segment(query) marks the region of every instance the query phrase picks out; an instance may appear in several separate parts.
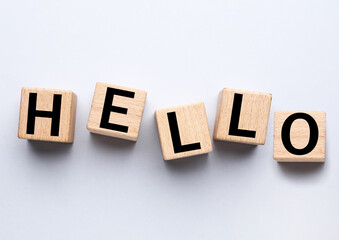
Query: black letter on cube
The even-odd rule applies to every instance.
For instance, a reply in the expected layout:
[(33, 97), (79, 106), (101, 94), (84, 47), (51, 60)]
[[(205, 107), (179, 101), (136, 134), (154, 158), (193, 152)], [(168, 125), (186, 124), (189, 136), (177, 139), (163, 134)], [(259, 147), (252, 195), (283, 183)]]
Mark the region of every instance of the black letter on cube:
[(121, 125), (117, 124), (109, 123), (110, 113), (114, 112), (122, 114), (127, 114), (128, 109), (112, 105), (114, 95), (117, 95), (130, 98), (134, 98), (135, 94), (134, 92), (113, 88), (108, 87), (106, 93), (104, 105), (100, 124), (100, 128), (103, 128), (126, 133), (128, 132), (128, 126)]
[(35, 118), (38, 117), (50, 118), (52, 119), (51, 126), (51, 136), (59, 136), (60, 120), (61, 105), (62, 95), (58, 94), (54, 94), (53, 97), (53, 110), (51, 111), (46, 111), (36, 110), (37, 98), (37, 93), (30, 93), (29, 96), (28, 114), (27, 121), (27, 126), (26, 133), (29, 134), (34, 134), (35, 128)]
[(168, 122), (169, 124), (172, 141), (173, 146), (174, 150), (174, 153), (178, 153), (196, 150), (201, 149), (201, 146), (199, 142), (197, 143), (188, 144), (184, 145), (181, 144), (181, 140), (179, 131), (178, 124), (175, 112), (169, 112), (168, 114), (167, 112)]
[[(313, 117), (308, 114), (304, 113), (295, 113), (288, 117), (285, 121), (282, 127), (281, 135), (283, 144), (287, 151), (293, 154), (298, 155), (304, 155), (309, 153), (316, 147), (318, 140), (319, 134), (319, 130), (316, 122)], [(291, 142), (290, 135), (291, 127), (293, 123), (296, 119), (301, 119), (305, 120), (308, 124), (310, 129), (310, 138), (308, 143), (306, 147), (301, 149), (297, 149), (293, 147)]]
[(241, 110), (242, 100), (243, 96), (244, 95), (235, 93), (234, 98), (232, 111), (229, 130), (229, 135), (238, 136), (242, 137), (255, 138), (256, 134), (256, 131), (247, 130), (239, 129), (239, 122)]

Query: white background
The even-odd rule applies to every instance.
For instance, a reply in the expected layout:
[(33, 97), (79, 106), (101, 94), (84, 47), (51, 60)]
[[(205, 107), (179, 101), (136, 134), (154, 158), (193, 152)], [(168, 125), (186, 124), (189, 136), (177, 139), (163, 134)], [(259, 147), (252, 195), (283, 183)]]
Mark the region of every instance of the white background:
[[(0, 85), (1, 89), (0, 226), (0, 240), (44, 239), (67, 240), (82, 239), (267, 239), (318, 239), (335, 240), (339, 238), (339, 174), (338, 149), (339, 33), (339, 2), (335, 0), (151, 0), (144, 1), (62, 0), (55, 1), (35, 0), (0, 0)], [(213, 131), (218, 93), (224, 87), (272, 93), (273, 98), (266, 145), (257, 147), (213, 141), (214, 151), (207, 155), (169, 162), (163, 162), (153, 112), (160, 108), (203, 101), (206, 106), (211, 133)], [(78, 96), (75, 144), (43, 143), (17, 139), (17, 127), (19, 114), (20, 92), (22, 86), (52, 88), (73, 90)], [(96, 81), (101, 81), (146, 90), (148, 94), (138, 142), (134, 143), (90, 134), (86, 126)], [(325, 164), (279, 164), (273, 160), (273, 113), (277, 110), (323, 110), (327, 112), (327, 155)]]

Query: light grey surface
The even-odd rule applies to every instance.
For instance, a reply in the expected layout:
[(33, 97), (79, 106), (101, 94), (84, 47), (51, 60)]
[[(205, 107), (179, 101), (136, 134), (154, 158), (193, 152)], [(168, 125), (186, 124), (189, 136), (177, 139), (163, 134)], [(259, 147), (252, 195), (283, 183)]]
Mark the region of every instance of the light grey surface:
[[(83, 1), (1, 0), (0, 5), (0, 84), (1, 90), (0, 225), (0, 240), (45, 239), (225, 239), (318, 239), (335, 240), (339, 238), (339, 180), (338, 145), (339, 37), (339, 4), (338, 0), (228, 1), (202, 0), (101, 1)], [(211, 133), (213, 129), (218, 92), (224, 87), (273, 93), (273, 98), (266, 145), (255, 147), (213, 141), (214, 151), (208, 155), (170, 162), (163, 162), (154, 117), (155, 109), (201, 101), (205, 102)], [(71, 89), (78, 95), (78, 100), (75, 141), (73, 145), (33, 142), (17, 139), (17, 126), (19, 113), (20, 91), (22, 86)], [(139, 138), (136, 144), (91, 134), (85, 129), (96, 81), (108, 82), (149, 91)], [(273, 159), (273, 112), (277, 110), (323, 110), (327, 112), (327, 156), (325, 164), (277, 164)]]

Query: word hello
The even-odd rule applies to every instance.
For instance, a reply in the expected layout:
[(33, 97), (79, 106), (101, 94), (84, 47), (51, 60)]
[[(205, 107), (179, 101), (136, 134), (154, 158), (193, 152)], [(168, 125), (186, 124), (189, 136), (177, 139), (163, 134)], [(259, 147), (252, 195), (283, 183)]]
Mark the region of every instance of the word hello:
[[(71, 91), (34, 88), (22, 88), (18, 134), (18, 138), (57, 142), (73, 142), (74, 136), (77, 96)], [(213, 136), (214, 140), (226, 141), (257, 145), (265, 145), (272, 95), (265, 93), (261, 93), (230, 89), (225, 88), (220, 92), (218, 103)], [(93, 133), (134, 141), (137, 140), (147, 94), (145, 91), (123, 87), (105, 83), (97, 83), (95, 90), (87, 126), (88, 130)], [(277, 111), (274, 115), (274, 160), (285, 162), (323, 162), (325, 158), (325, 131), (326, 113), (322, 111)], [(212, 152), (212, 146), (205, 108), (203, 103), (185, 105), (156, 110), (155, 115), (164, 160), (169, 160)]]

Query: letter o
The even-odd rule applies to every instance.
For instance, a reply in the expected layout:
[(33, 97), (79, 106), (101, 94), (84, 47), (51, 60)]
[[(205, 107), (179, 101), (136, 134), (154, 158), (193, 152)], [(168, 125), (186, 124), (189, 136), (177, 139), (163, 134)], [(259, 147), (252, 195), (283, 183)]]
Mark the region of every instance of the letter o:
[[(291, 115), (287, 118), (283, 124), (281, 132), (281, 136), (283, 144), (287, 151), (295, 155), (305, 155), (311, 152), (316, 146), (318, 141), (319, 135), (319, 130), (316, 122), (313, 117), (305, 113), (296, 113)], [(301, 119), (305, 120), (308, 124), (310, 129), (310, 136), (309, 141), (306, 147), (299, 149), (296, 148), (292, 145), (290, 135), (291, 127), (293, 123), (296, 119)]]

